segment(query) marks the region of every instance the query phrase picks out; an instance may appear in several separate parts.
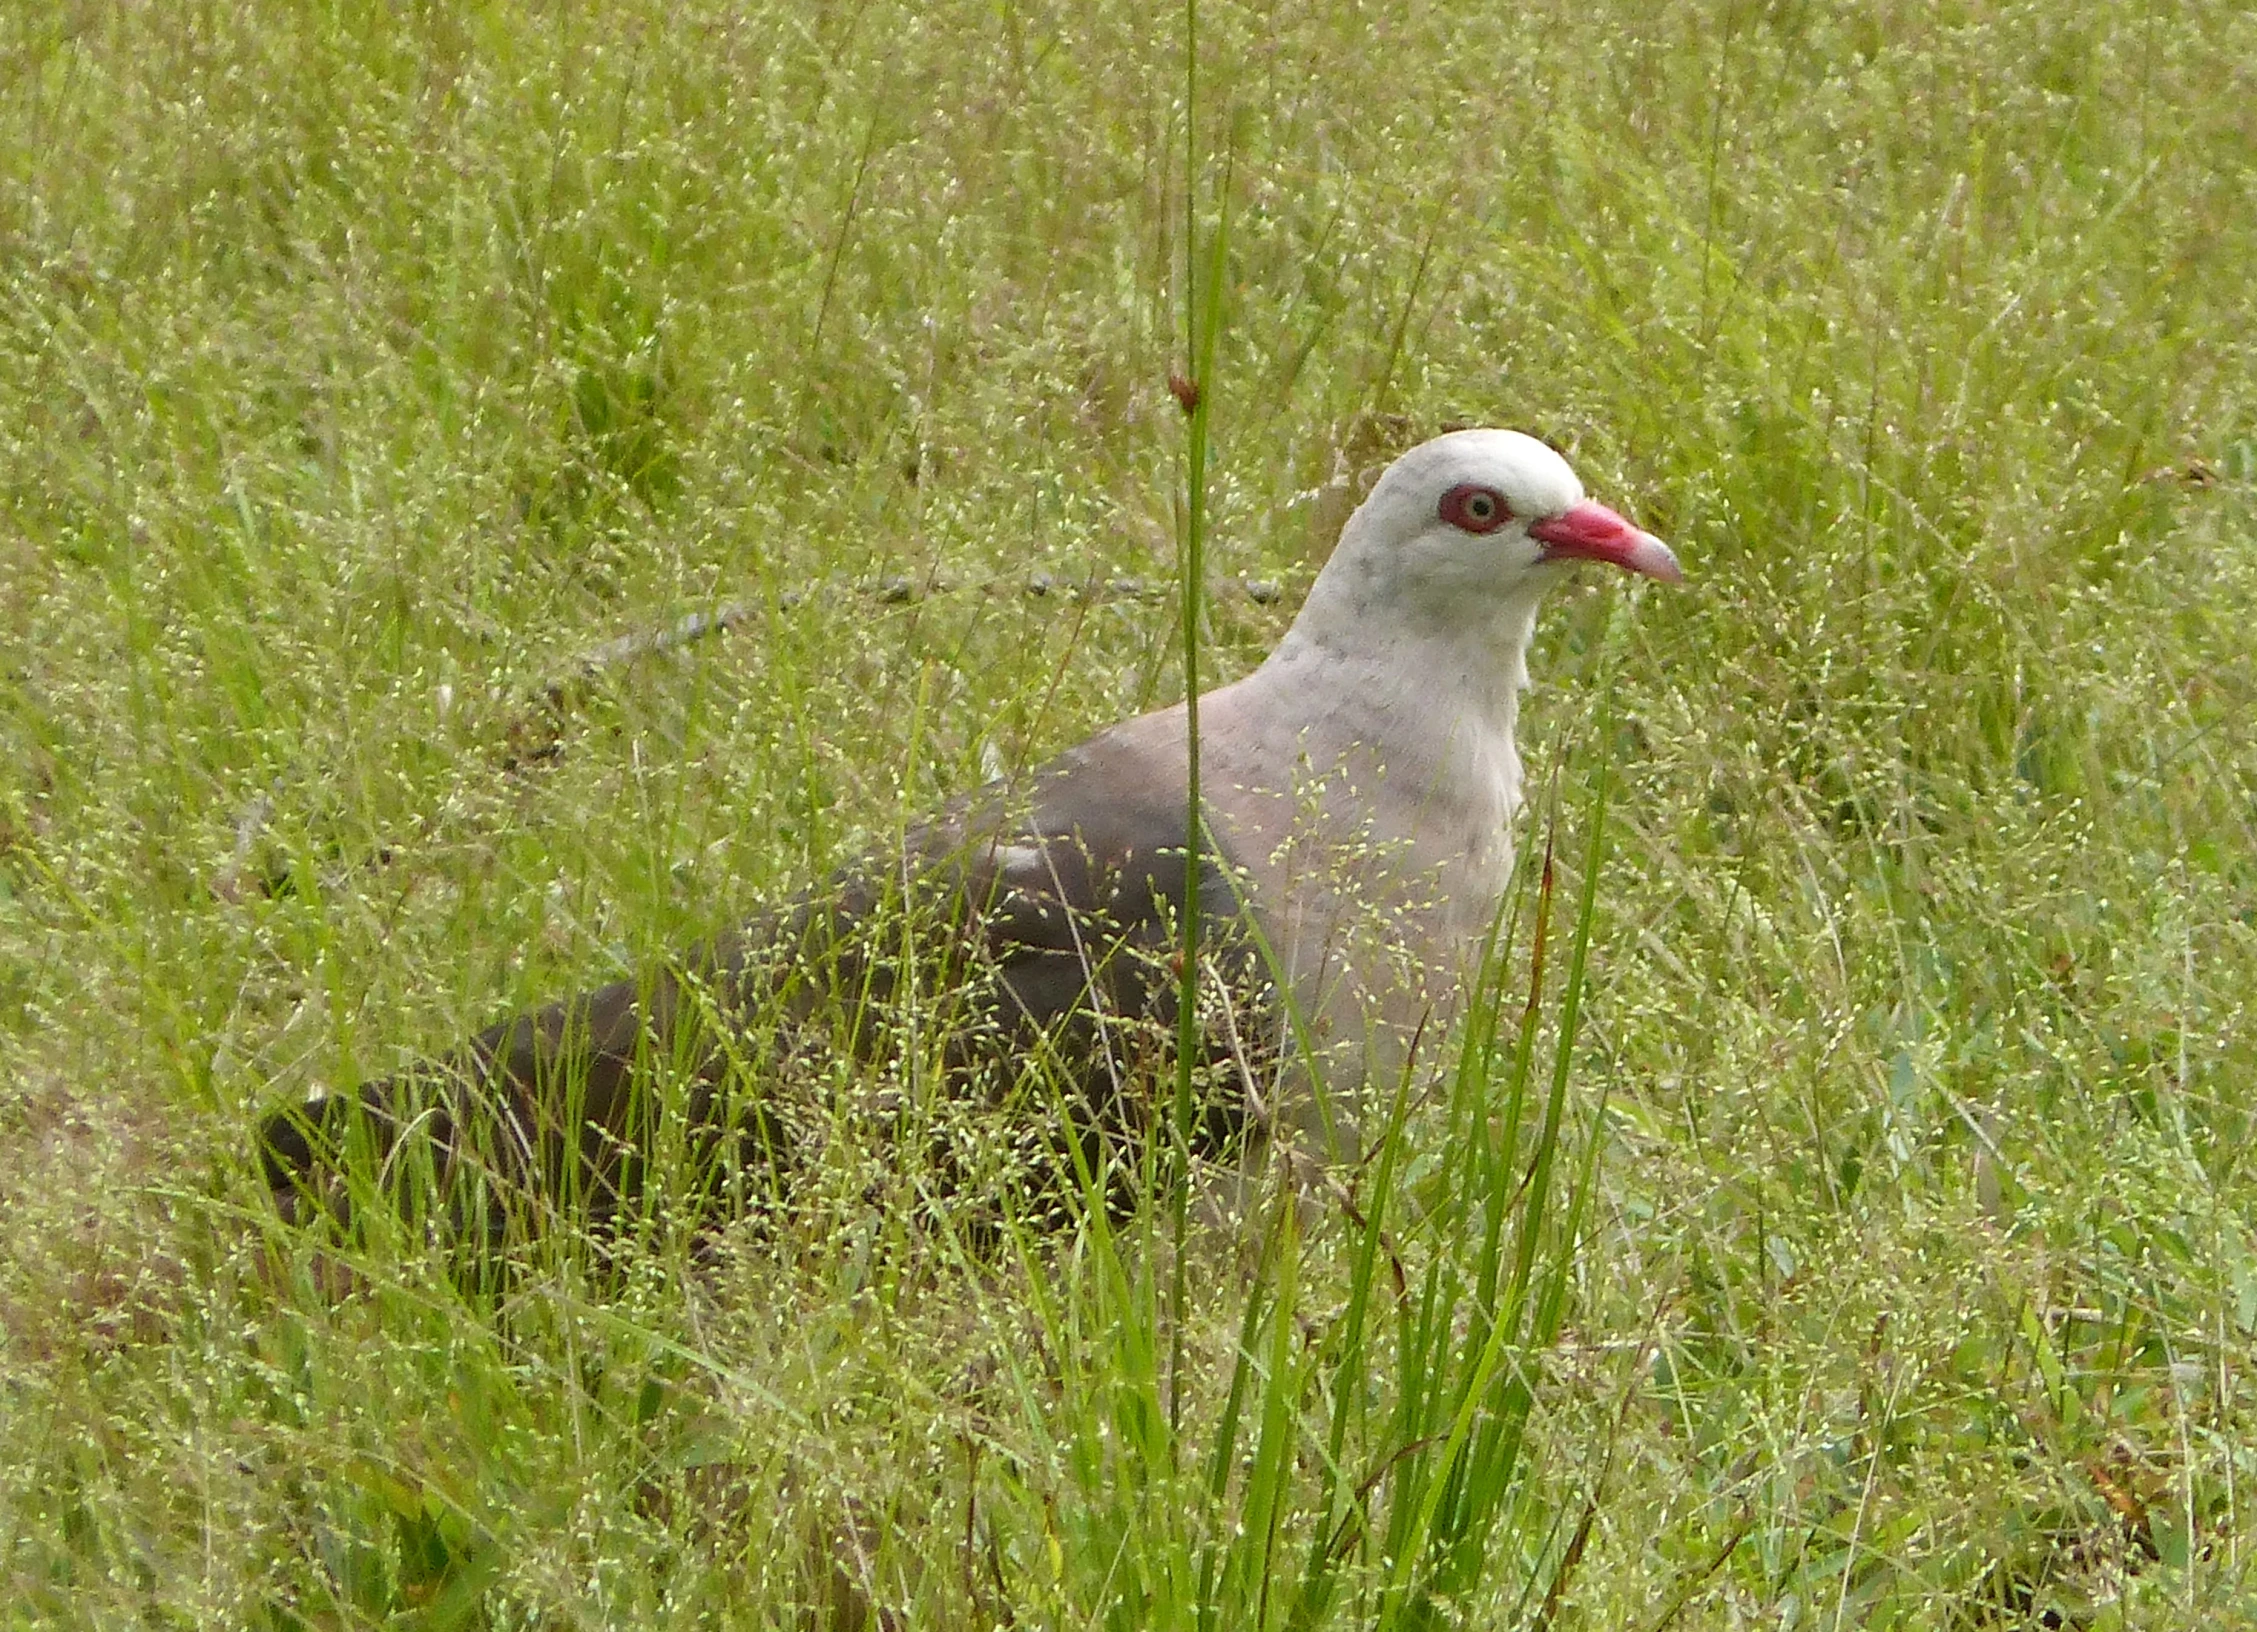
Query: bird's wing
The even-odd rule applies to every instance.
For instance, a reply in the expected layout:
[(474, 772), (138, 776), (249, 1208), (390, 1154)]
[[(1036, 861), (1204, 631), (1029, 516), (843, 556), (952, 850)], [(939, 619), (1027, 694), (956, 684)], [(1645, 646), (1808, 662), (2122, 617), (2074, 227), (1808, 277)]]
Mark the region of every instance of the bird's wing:
[[(1066, 1089), (1086, 1123), (1119, 1130), (1148, 1120), (1154, 1067), (1174, 1035), (1187, 864), (1187, 787), (1181, 738), (1158, 716), (1116, 726), (1035, 772), (1024, 794), (986, 789), (843, 871), (781, 912), (705, 944), (655, 970), (502, 1022), (446, 1057), (269, 1119), (261, 1145), (268, 1178), (288, 1211), (328, 1173), (356, 1123), (386, 1156), (403, 1130), (420, 1122), (446, 1166), (471, 1161), (507, 1189), (534, 1185), (605, 1211), (634, 1185), (666, 1102), (653, 1081), (669, 1068), (690, 1085), (685, 1109), (694, 1136), (709, 1153), (771, 1154), (789, 1138), (762, 1081), (811, 1040), (864, 1062), (907, 1046), (940, 1057), (960, 1086), (984, 1075), (991, 1086), (1040, 1070), (1049, 1090)], [(1241, 988), (1261, 983), (1232, 858), (1207, 835), (1200, 854), (1198, 902), (1208, 954)], [(1243, 1079), (1263, 1028), (1231, 1025), (1209, 1039), (1209, 1053)], [(1210, 1106), (1203, 1122), (1209, 1142), (1224, 1140), (1240, 1121), (1236, 1104)]]

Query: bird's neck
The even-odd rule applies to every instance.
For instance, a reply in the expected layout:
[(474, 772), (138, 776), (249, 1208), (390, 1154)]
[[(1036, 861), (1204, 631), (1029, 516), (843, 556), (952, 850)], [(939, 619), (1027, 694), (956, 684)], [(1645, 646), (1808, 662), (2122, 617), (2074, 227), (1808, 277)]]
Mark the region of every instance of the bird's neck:
[(1532, 595), (1503, 603), (1492, 616), (1479, 620), (1390, 619), (1368, 607), (1334, 610), (1311, 604), (1257, 673), (1264, 681), (1289, 693), (1327, 699), (1333, 708), (1367, 715), (1379, 741), (1408, 744), (1449, 736), (1470, 750), (1482, 750), (1490, 740), (1512, 741), (1520, 695), (1527, 683), (1526, 658), (1540, 599)]
[[(1294, 796), (1313, 781), (1342, 790), (1347, 825), (1328, 837), (1362, 857), (1376, 840), (1397, 883), (1388, 886), (1366, 871), (1359, 881), (1400, 895), (1421, 913), (1439, 908), (1432, 949), (1446, 964), (1485, 933), (1510, 871), (1512, 821), (1520, 802), (1521, 768), (1514, 738), (1527, 641), (1536, 610), (1533, 599), (1475, 639), (1472, 631), (1382, 629), (1368, 616), (1337, 640), (1324, 619), (1303, 616), (1260, 669), (1214, 699), (1235, 723), (1233, 761), (1215, 779)], [(1329, 882), (1304, 904), (1328, 924)], [(1264, 810), (1255, 822), (1276, 820)]]
[(1528, 639), (1536, 611), (1534, 598), (1482, 629), (1384, 628), (1369, 614), (1350, 631), (1304, 615), (1233, 701), (1262, 721), (1260, 756), (1277, 763), (1246, 767), (1250, 779), (1283, 789), (1302, 777), (1343, 771), (1361, 787), (1380, 826), (1413, 843), (1419, 865), (1449, 869), (1448, 889), (1477, 907), (1500, 882), (1510, 854), (1509, 825), (1519, 803), (1521, 768), (1514, 737)]

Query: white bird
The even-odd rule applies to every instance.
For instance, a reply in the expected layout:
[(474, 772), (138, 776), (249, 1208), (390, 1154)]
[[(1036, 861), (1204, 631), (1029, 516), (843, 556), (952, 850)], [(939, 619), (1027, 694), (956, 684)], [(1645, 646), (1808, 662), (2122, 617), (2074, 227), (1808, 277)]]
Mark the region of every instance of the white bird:
[[(1173, 1077), (1155, 1069), (1173, 1038), (1188, 815), (1187, 710), (1181, 703), (1105, 729), (1036, 771), (1022, 790), (991, 785), (775, 917), (719, 938), (660, 970), (492, 1027), (450, 1058), (270, 1117), (261, 1138), (263, 1166), (286, 1216), (309, 1195), (340, 1205), (329, 1175), (356, 1120), (384, 1153), (411, 1119), (429, 1131), (443, 1172), (471, 1161), (505, 1186), (536, 1177), (605, 1210), (634, 1187), (667, 1105), (686, 1118), (714, 1171), (786, 1164), (803, 1134), (770, 1086), (820, 1037), (863, 1065), (889, 1053), (930, 1059), (956, 1097), (1047, 1108), (1024, 1137), (1055, 1154), (1069, 1136), (1089, 1155), (1147, 1123)], [(1578, 562), (1597, 561), (1674, 584), (1682, 575), (1669, 547), (1587, 496), (1565, 459), (1529, 435), (1479, 428), (1433, 438), (1396, 459), (1353, 514), (1291, 628), (1257, 670), (1200, 698), (1200, 915), (1218, 973), (1213, 1016), (1204, 1013), (1203, 1143), (1219, 1148), (1252, 1113), (1322, 1160), (1354, 1150), (1353, 1087), (1421, 1024), (1449, 1016), (1507, 886), (1522, 773), (1513, 732), (1540, 599)], [(1290, 1002), (1321, 1057), (1291, 1061), (1280, 1020)], [(1286, 1104), (1266, 1106), (1263, 1068), (1283, 1061)], [(1060, 1078), (1079, 1102), (1055, 1116)]]

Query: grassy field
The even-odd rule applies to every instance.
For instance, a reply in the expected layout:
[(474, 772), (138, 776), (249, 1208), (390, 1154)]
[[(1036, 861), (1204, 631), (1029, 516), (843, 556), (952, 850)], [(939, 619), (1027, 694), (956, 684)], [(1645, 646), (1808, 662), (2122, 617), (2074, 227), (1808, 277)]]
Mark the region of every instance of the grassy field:
[[(2227, 3), (1203, 7), (1189, 211), (1183, 15), (1068, 5), (196, 3), (11, 5), (0, 18), (0, 1626), (2111, 1627), (2257, 1627), (2257, 31)], [(850, 1208), (794, 1234), (657, 1235), (602, 1268), (560, 1227), (500, 1294), (464, 1288), (440, 1248), (384, 1230), (330, 1262), (274, 1219), (247, 1151), (258, 1111), (320, 1082), (353, 1082), (776, 901), (946, 797), (1181, 689), (1170, 600), (1185, 493), (1183, 266), (1230, 209), (1213, 412), (1206, 673), (1242, 673), (1285, 625), (1362, 471), (1451, 422), (1532, 429), (1685, 558), (1682, 591), (1590, 581), (1549, 609), (1524, 722), (1531, 848), (1555, 833), (1565, 867), (1534, 1035), (1515, 1042), (1535, 925), (1523, 915), (1496, 1044), (1447, 1043), (1358, 1211), (1196, 1239), (1179, 1323), (1165, 1210), (991, 1256)], [(1602, 774), (1610, 779), (1581, 1008), (1555, 1102), (1553, 1061)], [(591, 653), (727, 603), (727, 630), (588, 671)]]

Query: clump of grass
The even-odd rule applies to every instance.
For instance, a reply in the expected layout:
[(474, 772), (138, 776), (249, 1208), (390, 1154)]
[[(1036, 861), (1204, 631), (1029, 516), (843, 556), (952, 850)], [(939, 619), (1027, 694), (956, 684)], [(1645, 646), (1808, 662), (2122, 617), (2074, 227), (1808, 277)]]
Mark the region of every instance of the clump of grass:
[[(1680, 545), (1694, 580), (1606, 634), (1617, 585), (1550, 609), (1523, 732), (1578, 822), (1612, 782), (1537, 1288), (1449, 1467), (1521, 1433), (1510, 1480), (1448, 1473), (1491, 1214), (1455, 1072), (1419, 1080), (1352, 1219), (1275, 1219), (1253, 1274), (1223, 1245), (1074, 1238), (999, 1268), (868, 1220), (833, 1237), (626, 1248), (598, 1280), (566, 1242), (504, 1292), (470, 1297), (417, 1237), (368, 1247), (338, 1301), (310, 1241), (266, 1229), (245, 1145), (253, 1113), (309, 1084), (371, 1075), (773, 902), (946, 795), (1181, 687), (1180, 631), (1158, 605), (1071, 586), (1167, 576), (1174, 538), (1185, 182), (1181, 42), (1124, 13), (494, 5), (415, 15), (234, 0), (189, 12), (17, 7), (0, 20), (0, 742), (0, 1582), (18, 1619), (286, 1624), (1056, 1618), (1132, 1614), (1668, 1626), (2231, 1624), (2250, 1604), (2253, 864), (2251, 240), (2248, 34), (2231, 8), (1600, 8), (1390, 15), (1203, 7), (1201, 148), (1234, 165), (1207, 488), (1209, 584), (1275, 579), (1281, 598), (1210, 597), (1202, 661), (1235, 673), (1276, 636), (1361, 465), (1451, 420), (1518, 423), (1566, 446), (1592, 486)], [(708, 639), (602, 672), (526, 740), (527, 709), (589, 649), (729, 601), (754, 609)], [(1430, 1042), (1494, 1106), (1520, 1067), (1510, 1005), (1497, 1041)]]

